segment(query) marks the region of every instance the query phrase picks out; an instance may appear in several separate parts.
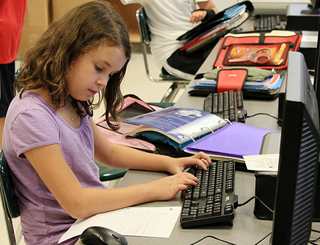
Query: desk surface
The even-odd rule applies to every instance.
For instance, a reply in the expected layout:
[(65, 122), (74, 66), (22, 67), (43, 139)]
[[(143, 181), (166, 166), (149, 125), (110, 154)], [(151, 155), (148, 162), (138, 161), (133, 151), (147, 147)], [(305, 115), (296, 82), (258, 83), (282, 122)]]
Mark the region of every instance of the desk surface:
[[(215, 236), (226, 241), (241, 245), (251, 245), (255, 244), (271, 232), (272, 228), (272, 222), (258, 219), (253, 215), (254, 207), (254, 202), (253, 200), (244, 206), (238, 207), (235, 211), (236, 215), (232, 226), (227, 226), (215, 225), (192, 229), (182, 229), (178, 220), (169, 239), (159, 238), (133, 237), (127, 237), (129, 244), (135, 245), (142, 244), (162, 245), (164, 244), (169, 245), (190, 244), (197, 241), (207, 235)], [(255, 195), (255, 179), (253, 173), (237, 171), (235, 181), (235, 193), (238, 195), (239, 203), (243, 203), (250, 198)], [(167, 173), (151, 172), (129, 170), (118, 186), (122, 187), (140, 183), (145, 183), (167, 176)], [(277, 117), (278, 113), (278, 100), (269, 101), (255, 100), (244, 100), (244, 106), (249, 115), (262, 112), (270, 114)], [(202, 109), (204, 97), (194, 97), (188, 95), (189, 86), (181, 96), (175, 105), (178, 107), (185, 107)], [(280, 131), (281, 129), (277, 124), (277, 120), (267, 116), (257, 116), (255, 117), (246, 119), (246, 123), (266, 128), (272, 130), (276, 130)], [(177, 197), (169, 201), (161, 202), (153, 202), (141, 205), (146, 206), (182, 206), (179, 193)], [(218, 49), (218, 44), (216, 46), (200, 69), (198, 73), (203, 73), (211, 70), (213, 61)], [(197, 244), (201, 245), (206, 244), (226, 244), (210, 238), (208, 238)], [(269, 244), (269, 237), (261, 243), (263, 245)], [(189, 87), (193, 82), (192, 80)]]
[[(247, 245), (254, 244), (271, 232), (272, 226), (272, 222), (268, 221), (262, 221), (255, 218), (253, 213), (254, 207), (254, 201), (251, 201), (250, 203), (237, 209), (235, 218), (232, 226), (224, 226), (218, 225), (193, 229), (182, 229), (178, 220), (169, 239), (160, 238), (132, 237), (127, 237), (129, 244), (149, 244), (158, 245), (169, 244), (167, 245), (189, 244), (198, 240), (207, 235), (212, 235), (233, 243)], [(254, 195), (254, 191), (255, 181), (253, 173), (240, 172), (236, 172), (235, 191), (239, 198), (239, 203), (242, 203)], [(167, 176), (167, 173), (150, 172), (142, 171), (129, 170), (121, 182), (119, 183), (119, 187), (127, 186), (140, 183), (145, 183)], [(277, 117), (278, 105), (277, 100), (273, 101), (263, 101), (251, 100), (253, 101), (244, 100), (244, 106), (247, 110), (249, 115), (259, 112), (266, 112)], [(186, 107), (202, 109), (204, 97), (194, 97), (188, 95), (188, 87), (174, 106), (180, 107)], [(246, 123), (263, 127), (274, 130), (280, 130), (275, 119), (265, 116), (258, 116), (251, 119), (246, 119)], [(161, 202), (155, 202), (143, 204), (145, 206), (182, 206), (179, 193), (177, 197), (169, 201)], [(198, 72), (206, 72), (210, 70), (215, 56), (216, 50), (214, 49), (206, 61)], [(199, 244), (220, 244), (215, 240), (208, 238)]]

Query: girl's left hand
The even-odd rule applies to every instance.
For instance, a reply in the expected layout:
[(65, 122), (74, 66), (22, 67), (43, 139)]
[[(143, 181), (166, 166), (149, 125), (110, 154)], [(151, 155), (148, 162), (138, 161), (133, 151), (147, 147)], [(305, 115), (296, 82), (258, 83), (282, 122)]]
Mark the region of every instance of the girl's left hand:
[(193, 23), (191, 24), (197, 23), (203, 20), (205, 17), (207, 13), (206, 11), (202, 10), (197, 10), (199, 11), (194, 11), (192, 14), (191, 19), (190, 17), (189, 23)]
[(211, 160), (209, 156), (206, 154), (202, 152), (200, 152), (190, 157), (176, 158), (173, 159), (174, 163), (170, 161), (168, 165), (168, 172), (170, 172), (172, 174), (177, 174), (183, 172), (186, 167), (194, 165), (197, 165), (201, 167), (206, 170), (206, 166), (207, 164), (211, 164)]

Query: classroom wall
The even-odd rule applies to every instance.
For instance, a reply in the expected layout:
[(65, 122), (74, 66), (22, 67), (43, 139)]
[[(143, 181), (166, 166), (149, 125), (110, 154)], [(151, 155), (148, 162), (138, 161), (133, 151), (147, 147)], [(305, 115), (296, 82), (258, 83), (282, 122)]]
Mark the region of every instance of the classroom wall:
[(51, 21), (51, 0), (27, 0), (27, 7), (25, 15), (24, 23), (21, 36), (21, 40), (19, 50), (17, 55), (17, 59), (20, 60), (23, 56), (29, 44), (36, 40), (48, 27)]
[[(20, 46), (17, 57), (17, 60), (21, 60), (25, 52), (29, 45), (33, 42), (47, 29), (51, 22), (59, 18), (72, 8), (78, 5), (91, 1), (92, 0), (27, 0), (27, 7), (21, 39)], [(136, 42), (140, 41), (138, 27), (135, 15), (137, 9), (142, 6), (138, 4), (123, 5), (119, 0), (105, 0), (112, 4), (122, 17), (125, 22), (132, 41)]]

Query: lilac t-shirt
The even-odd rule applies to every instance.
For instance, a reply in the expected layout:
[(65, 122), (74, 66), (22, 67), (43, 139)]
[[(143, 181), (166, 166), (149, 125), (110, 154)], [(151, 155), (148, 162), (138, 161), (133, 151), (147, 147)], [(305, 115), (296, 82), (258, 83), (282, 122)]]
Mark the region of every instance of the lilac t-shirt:
[[(60, 238), (75, 221), (75, 220), (64, 211), (51, 193), (47, 188), (29, 162), (24, 156), (24, 152), (35, 148), (53, 144), (59, 144), (63, 154), (68, 164), (84, 188), (107, 188), (99, 181), (99, 170), (94, 161), (94, 154), (92, 129), (90, 125), (91, 117), (87, 116), (83, 118), (80, 127), (74, 129), (69, 125), (55, 112), (51, 106), (38, 95), (27, 90), (23, 95), (22, 100), (17, 95), (11, 103), (7, 114), (3, 138), (3, 149), (10, 168), (13, 173), (14, 184), (17, 190), (21, 215), (22, 231), (26, 244), (56, 244)], [(74, 240), (68, 243), (73, 244)]]

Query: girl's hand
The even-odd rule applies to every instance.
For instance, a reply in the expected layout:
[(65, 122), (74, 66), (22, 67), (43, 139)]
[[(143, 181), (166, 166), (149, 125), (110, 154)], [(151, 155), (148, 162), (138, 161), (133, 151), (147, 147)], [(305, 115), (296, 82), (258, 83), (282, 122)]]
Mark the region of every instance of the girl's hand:
[(183, 172), (186, 167), (194, 165), (197, 165), (201, 167), (206, 170), (207, 170), (206, 167), (207, 164), (211, 164), (211, 160), (209, 156), (206, 154), (202, 152), (200, 152), (190, 157), (178, 158), (174, 158), (173, 161), (168, 162), (168, 170), (166, 170), (172, 174), (177, 174)]
[(207, 12), (203, 10), (197, 10), (199, 11), (194, 11), (192, 14), (191, 19), (190, 17), (189, 23), (193, 23), (191, 24), (197, 23), (203, 20), (207, 14)]
[(150, 194), (150, 201), (158, 201), (167, 200), (171, 199), (175, 197), (179, 191), (186, 190), (188, 185), (191, 185), (196, 186), (199, 182), (199, 180), (193, 175), (189, 173), (184, 172), (178, 174), (167, 177), (151, 182), (145, 185), (148, 187), (148, 191)]

